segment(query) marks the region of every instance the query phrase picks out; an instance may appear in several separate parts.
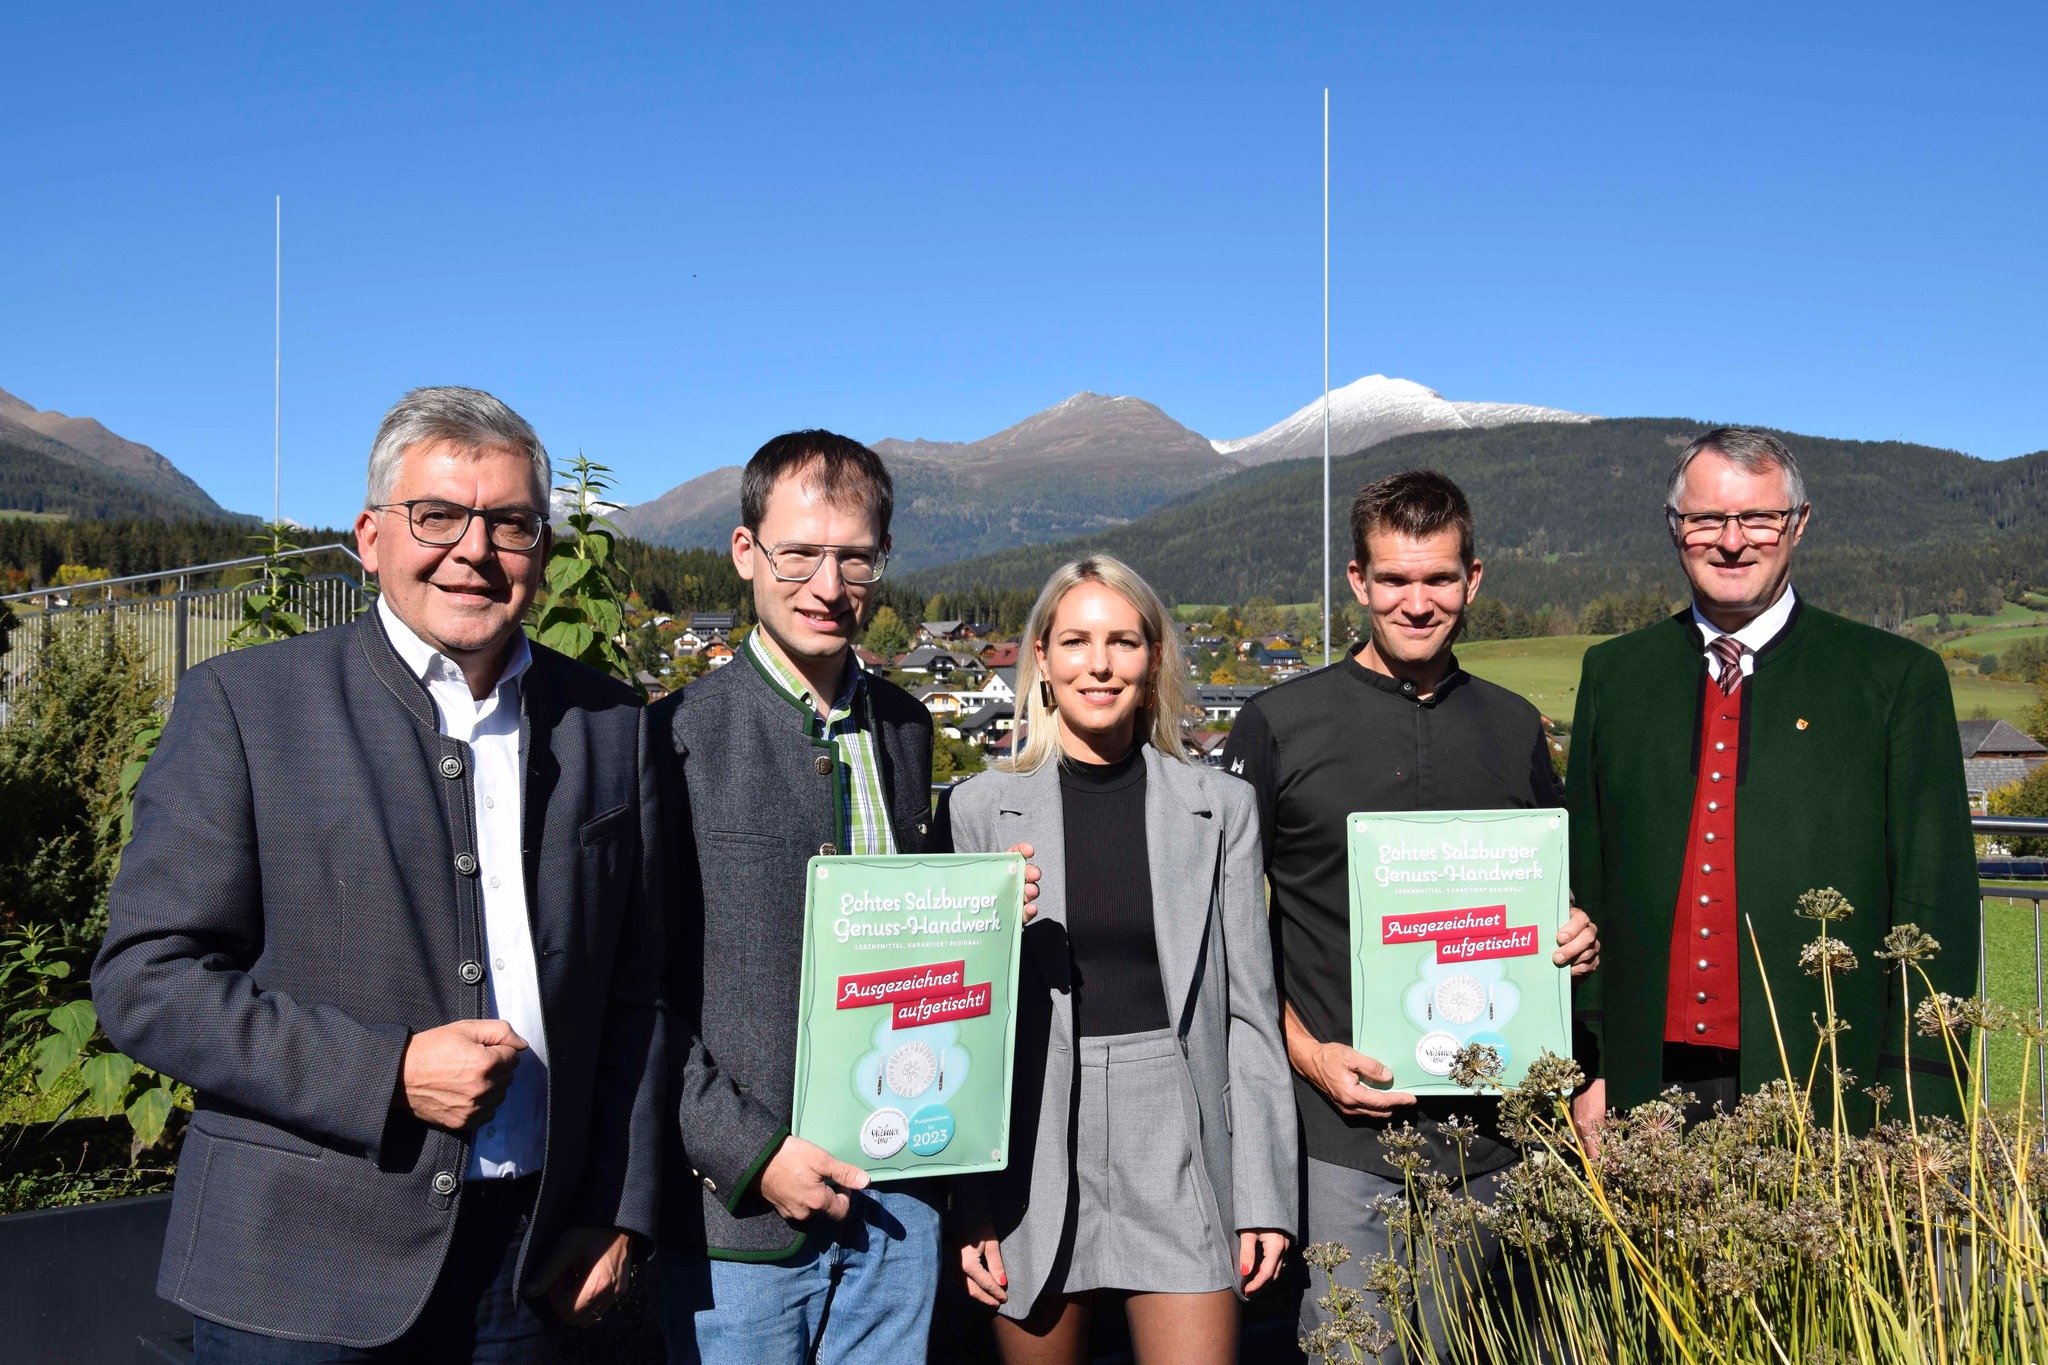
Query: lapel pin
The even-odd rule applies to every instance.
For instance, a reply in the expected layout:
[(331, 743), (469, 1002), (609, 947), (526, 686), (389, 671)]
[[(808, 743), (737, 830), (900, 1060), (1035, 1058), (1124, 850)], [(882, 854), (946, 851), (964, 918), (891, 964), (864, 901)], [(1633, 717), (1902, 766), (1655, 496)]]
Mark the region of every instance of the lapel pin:
[(1808, 721), (1803, 718), (1796, 719), (1796, 728), (1801, 731), (1808, 729)]

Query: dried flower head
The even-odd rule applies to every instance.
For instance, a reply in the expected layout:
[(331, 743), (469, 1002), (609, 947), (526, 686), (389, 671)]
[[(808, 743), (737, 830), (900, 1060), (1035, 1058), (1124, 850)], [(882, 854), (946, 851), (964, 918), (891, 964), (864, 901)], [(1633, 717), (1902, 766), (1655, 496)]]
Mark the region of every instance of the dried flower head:
[(1303, 1250), (1302, 1257), (1307, 1265), (1328, 1274), (1351, 1259), (1351, 1252), (1342, 1242), (1329, 1241), (1311, 1245)]
[(1854, 912), (1854, 907), (1846, 898), (1832, 887), (1808, 890), (1799, 896), (1795, 908), (1795, 914), (1801, 917), (1826, 922), (1848, 919)]
[(1440, 1121), (1437, 1126), (1440, 1134), (1455, 1144), (1462, 1154), (1478, 1133), (1478, 1124), (1467, 1117), (1454, 1116)]
[(1808, 976), (1819, 976), (1824, 972), (1841, 973), (1856, 970), (1859, 964), (1856, 954), (1844, 940), (1824, 935), (1805, 945), (1800, 952), (1799, 962), (1802, 969)]
[(1940, 950), (1940, 943), (1913, 923), (1902, 923), (1890, 930), (1875, 955), (1882, 959), (1901, 962), (1917, 962), (1936, 956)]
[(1403, 1123), (1399, 1128), (1389, 1127), (1378, 1134), (1378, 1141), (1388, 1151), (1388, 1163), (1411, 1177), (1421, 1168), (1425, 1139), (1411, 1123)]
[(1457, 1085), (1470, 1089), (1475, 1089), (1490, 1085), (1497, 1085), (1505, 1070), (1498, 1048), (1483, 1044), (1465, 1044), (1453, 1054), (1450, 1078)]
[(1923, 999), (1915, 1011), (1917, 1031), (1925, 1036), (1957, 1035), (1967, 1026), (1960, 1011), (1964, 1001), (1947, 993), (1936, 993)]

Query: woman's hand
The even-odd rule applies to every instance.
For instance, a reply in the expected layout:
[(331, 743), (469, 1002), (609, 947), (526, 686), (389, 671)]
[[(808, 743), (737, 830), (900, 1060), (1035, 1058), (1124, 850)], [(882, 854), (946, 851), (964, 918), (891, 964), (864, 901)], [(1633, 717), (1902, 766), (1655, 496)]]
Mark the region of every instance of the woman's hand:
[(1278, 1273), (1289, 1242), (1288, 1234), (1272, 1230), (1246, 1230), (1240, 1232), (1239, 1272), (1241, 1278), (1249, 1277), (1244, 1286), (1244, 1294), (1250, 1295), (1274, 1280)]
[(970, 1298), (989, 1307), (999, 1307), (1007, 1301), (1007, 1279), (1000, 1252), (1000, 1244), (990, 1223), (984, 1222), (956, 1238), (955, 1248), (964, 1286)]
[(1027, 861), (1025, 872), (1024, 903), (1021, 920), (1028, 924), (1037, 912), (1033, 902), (1038, 898), (1041, 875), (1040, 869), (1029, 861), (1036, 853), (1032, 845), (1019, 842), (1005, 851), (1024, 857)]

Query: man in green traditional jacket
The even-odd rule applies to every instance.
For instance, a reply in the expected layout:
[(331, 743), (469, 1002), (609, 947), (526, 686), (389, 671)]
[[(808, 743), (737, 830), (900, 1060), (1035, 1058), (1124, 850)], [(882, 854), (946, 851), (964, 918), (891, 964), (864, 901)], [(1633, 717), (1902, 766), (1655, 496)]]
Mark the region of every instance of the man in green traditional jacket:
[[(1969, 995), (1977, 982), (1977, 881), (1958, 733), (1945, 665), (1928, 648), (1801, 603), (1789, 583), (1792, 558), (1812, 513), (1795, 459), (1779, 440), (1762, 432), (1722, 427), (1691, 442), (1673, 469), (1665, 514), (1693, 595), (1684, 613), (1587, 651), (1572, 734), (1567, 786), (1575, 899), (1604, 930), (1604, 966), (1582, 983), (1576, 1004), (1591, 1084), (1574, 1106), (1581, 1122), (1650, 1100), (1675, 1083), (1697, 1096), (1694, 1119), (1790, 1072), (1802, 1085), (1816, 1059), (1815, 1016), (1826, 1017), (1821, 980), (1802, 971), (1799, 952), (1823, 926), (1794, 914), (1801, 893), (1831, 886), (1853, 903), (1854, 915), (1827, 928), (1853, 950), (1861, 966), (1833, 976), (1837, 1017), (1851, 1026), (1836, 1039), (1847, 1119), (1860, 1127), (1872, 1121), (1874, 1081), (1890, 1089), (1889, 1114), (1904, 1113), (1909, 1076), (1917, 1112), (1955, 1112), (1959, 1092), (1939, 1038), (1911, 1036), (1910, 1009), (1927, 991), (1916, 972), (1904, 1002), (1897, 965), (1872, 957), (1893, 925), (1914, 922), (1941, 942), (1941, 953), (1923, 965), (1938, 990)], [(1817, 1117), (1828, 1122), (1826, 1056), (1815, 1084)]]

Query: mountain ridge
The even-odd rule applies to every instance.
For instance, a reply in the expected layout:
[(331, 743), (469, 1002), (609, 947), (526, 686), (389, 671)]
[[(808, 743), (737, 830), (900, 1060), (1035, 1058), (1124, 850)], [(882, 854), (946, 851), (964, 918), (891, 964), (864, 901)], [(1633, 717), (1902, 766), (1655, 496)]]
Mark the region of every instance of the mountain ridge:
[[(1338, 565), (1350, 559), (1345, 516), (1351, 494), (1364, 483), (1404, 468), (1432, 466), (1458, 481), (1473, 503), (1487, 594), (1532, 610), (1551, 602), (1575, 606), (1599, 592), (1658, 584), (1675, 592), (1679, 576), (1660, 513), (1670, 468), (1683, 445), (1715, 424), (1686, 418), (1607, 418), (1587, 424), (1545, 423), (1408, 434), (1333, 461), (1333, 547)], [(1819, 604), (1865, 619), (1897, 619), (1947, 607), (1940, 594), (1980, 588), (1984, 577), (2048, 584), (2048, 450), (1997, 462), (1897, 441), (1865, 442), (1780, 432), (1802, 465), (1816, 514), (1801, 554), (1803, 580), (1819, 584)], [(1129, 524), (1057, 543), (1022, 547), (917, 572), (910, 580), (924, 594), (980, 587), (1034, 591), (1057, 564), (1090, 551), (1108, 552), (1130, 563), (1172, 601), (1241, 601), (1258, 594), (1296, 602), (1314, 599), (1320, 570), (1320, 458), (1257, 465)]]
[[(1120, 526), (1272, 460), (1276, 441), (1294, 439), (1292, 426), (1314, 411), (1316, 449), (1320, 451), (1320, 400), (1261, 433), (1234, 441), (1213, 441), (1142, 398), (1082, 391), (985, 437), (963, 442), (886, 437), (871, 443), (897, 480), (896, 563), (911, 569)], [(1542, 420), (1592, 421), (1582, 415), (1512, 404), (1456, 404), (1414, 382), (1369, 376), (1332, 393), (1333, 425), (1341, 451), (1362, 448), (1406, 431), (1448, 425), (1473, 426), (1508, 415), (1557, 414)], [(738, 519), (738, 465), (717, 468), (614, 515), (622, 530), (651, 542), (677, 548), (724, 545)]]
[[(117, 434), (94, 418), (41, 409), (0, 388), (0, 451), (4, 451), (6, 473), (0, 507), (16, 510), (68, 512), (71, 506), (109, 508), (111, 512), (78, 511), (74, 515), (188, 516), (211, 520), (237, 519), (159, 451)], [(51, 487), (39, 492), (35, 465), (41, 459), (65, 470), (51, 475)]]

